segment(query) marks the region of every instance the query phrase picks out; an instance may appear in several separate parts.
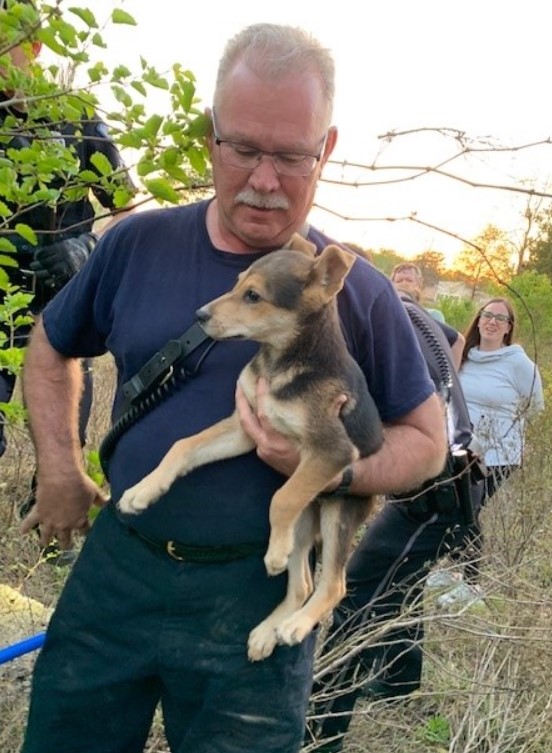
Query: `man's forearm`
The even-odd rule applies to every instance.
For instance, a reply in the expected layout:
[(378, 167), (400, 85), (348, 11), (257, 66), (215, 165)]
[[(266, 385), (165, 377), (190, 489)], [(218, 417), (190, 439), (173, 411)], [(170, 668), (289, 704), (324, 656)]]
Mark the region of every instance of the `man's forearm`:
[[(446, 456), (446, 445), (444, 450), (438, 443), (429, 439), (414, 428), (400, 426), (388, 428), (385, 432), (385, 441), (381, 449), (374, 455), (356, 462), (353, 467), (354, 479), (350, 490), (356, 494), (389, 494), (403, 492), (415, 489), (428, 479), (437, 475), (442, 471)], [(411, 452), (414, 443), (416, 447), (416, 453)]]
[(438, 398), (434, 395), (423, 409), (422, 420), (385, 427), (384, 435), (385, 439), (382, 447), (376, 454), (358, 461), (353, 466), (353, 480), (351, 491), (356, 494), (388, 494), (409, 491), (417, 488), (425, 481), (439, 474), (442, 470), (446, 459), (447, 443), (445, 424)]
[(66, 359), (54, 350), (50, 344), (43, 327), (42, 320), (38, 320), (34, 328), (32, 337), (26, 356), (23, 374), (23, 392), (25, 404), (29, 412), (31, 434), (37, 454), (40, 471), (50, 468), (61, 468), (74, 469), (75, 465), (82, 466), (80, 442), (78, 435), (78, 413), (82, 387), (82, 375), (79, 361), (75, 359)]

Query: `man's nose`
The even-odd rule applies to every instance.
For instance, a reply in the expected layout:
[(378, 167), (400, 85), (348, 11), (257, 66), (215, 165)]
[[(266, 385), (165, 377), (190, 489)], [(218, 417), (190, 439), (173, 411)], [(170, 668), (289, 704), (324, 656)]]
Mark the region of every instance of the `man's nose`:
[(260, 162), (252, 171), (249, 180), (250, 185), (261, 192), (268, 192), (279, 189), (280, 184), (280, 180), (273, 157), (270, 155), (262, 155)]

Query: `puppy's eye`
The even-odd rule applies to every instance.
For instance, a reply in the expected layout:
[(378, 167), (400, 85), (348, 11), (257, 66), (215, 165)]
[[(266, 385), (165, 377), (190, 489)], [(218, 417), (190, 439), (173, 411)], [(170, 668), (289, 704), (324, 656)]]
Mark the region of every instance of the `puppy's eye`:
[(248, 289), (245, 293), (244, 296), (244, 300), (247, 302), (252, 303), (256, 303), (260, 301), (261, 297), (256, 291), (252, 289)]

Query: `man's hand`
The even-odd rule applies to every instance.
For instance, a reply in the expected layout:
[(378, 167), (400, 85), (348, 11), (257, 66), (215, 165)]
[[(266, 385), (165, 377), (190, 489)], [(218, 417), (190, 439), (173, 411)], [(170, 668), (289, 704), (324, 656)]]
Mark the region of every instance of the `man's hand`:
[[(242, 427), (256, 444), (258, 457), (274, 469), (288, 477), (292, 475), (299, 463), (300, 455), (296, 444), (273, 428), (266, 414), (266, 401), (268, 393), (268, 384), (265, 378), (260, 378), (257, 383), (256, 393), (257, 407), (257, 414), (254, 413), (238, 383), (236, 391), (236, 406)], [(335, 401), (332, 411), (337, 417), (347, 399), (345, 395), (340, 395)], [(329, 485), (327, 491), (330, 491), (337, 486), (340, 480), (340, 476)]]
[(255, 414), (238, 384), (236, 392), (236, 406), (241, 423), (244, 430), (256, 444), (258, 457), (277, 471), (287, 476), (292, 475), (298, 465), (300, 457), (296, 445), (273, 428), (267, 417), (265, 407), (268, 390), (268, 384), (264, 378), (258, 380), (256, 393), (257, 403), (257, 413)]
[(81, 268), (96, 245), (97, 239), (93, 233), (86, 233), (76, 237), (67, 239), (38, 249), (30, 266), (35, 276), (49, 287), (57, 289), (61, 289)]
[(45, 547), (55, 538), (58, 542), (61, 549), (71, 549), (73, 545), (73, 535), (75, 531), (85, 534), (89, 528), (88, 513), (92, 505), (104, 506), (106, 499), (102, 491), (84, 472), (78, 471), (70, 475), (60, 473), (43, 478), (39, 475), (37, 481), (36, 503), (20, 525), (20, 533), (25, 534), (39, 526), (41, 545)]

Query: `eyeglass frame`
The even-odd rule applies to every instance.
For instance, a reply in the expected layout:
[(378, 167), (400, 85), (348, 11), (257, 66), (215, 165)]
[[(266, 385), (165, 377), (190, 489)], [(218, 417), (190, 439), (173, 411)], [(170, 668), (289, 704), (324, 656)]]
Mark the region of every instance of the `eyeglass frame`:
[(493, 312), (486, 310), (484, 310), (479, 313), (479, 318), (490, 320), (495, 319), (499, 323), (503, 324), (510, 323), (511, 319), (509, 315), (501, 314), (496, 314)]
[[(326, 146), (329, 131), (326, 131), (322, 139), (320, 150), (318, 154), (306, 154), (292, 151), (286, 152), (279, 151), (275, 152), (267, 151), (246, 143), (227, 139), (220, 139), (216, 123), (215, 111), (213, 107), (212, 116), (213, 136), (215, 143), (219, 148), (219, 153), (222, 162), (234, 168), (252, 172), (258, 167), (264, 156), (271, 157), (275, 170), (278, 175), (283, 175), (287, 177), (307, 177), (312, 174), (321, 160)], [(228, 144), (238, 146), (249, 149), (255, 153), (256, 164), (251, 167), (247, 167), (227, 162), (223, 157), (220, 148), (222, 144)], [(278, 158), (287, 156), (301, 157), (305, 159), (314, 159), (315, 161), (309, 171), (305, 173), (291, 173), (282, 172), (278, 162)]]

